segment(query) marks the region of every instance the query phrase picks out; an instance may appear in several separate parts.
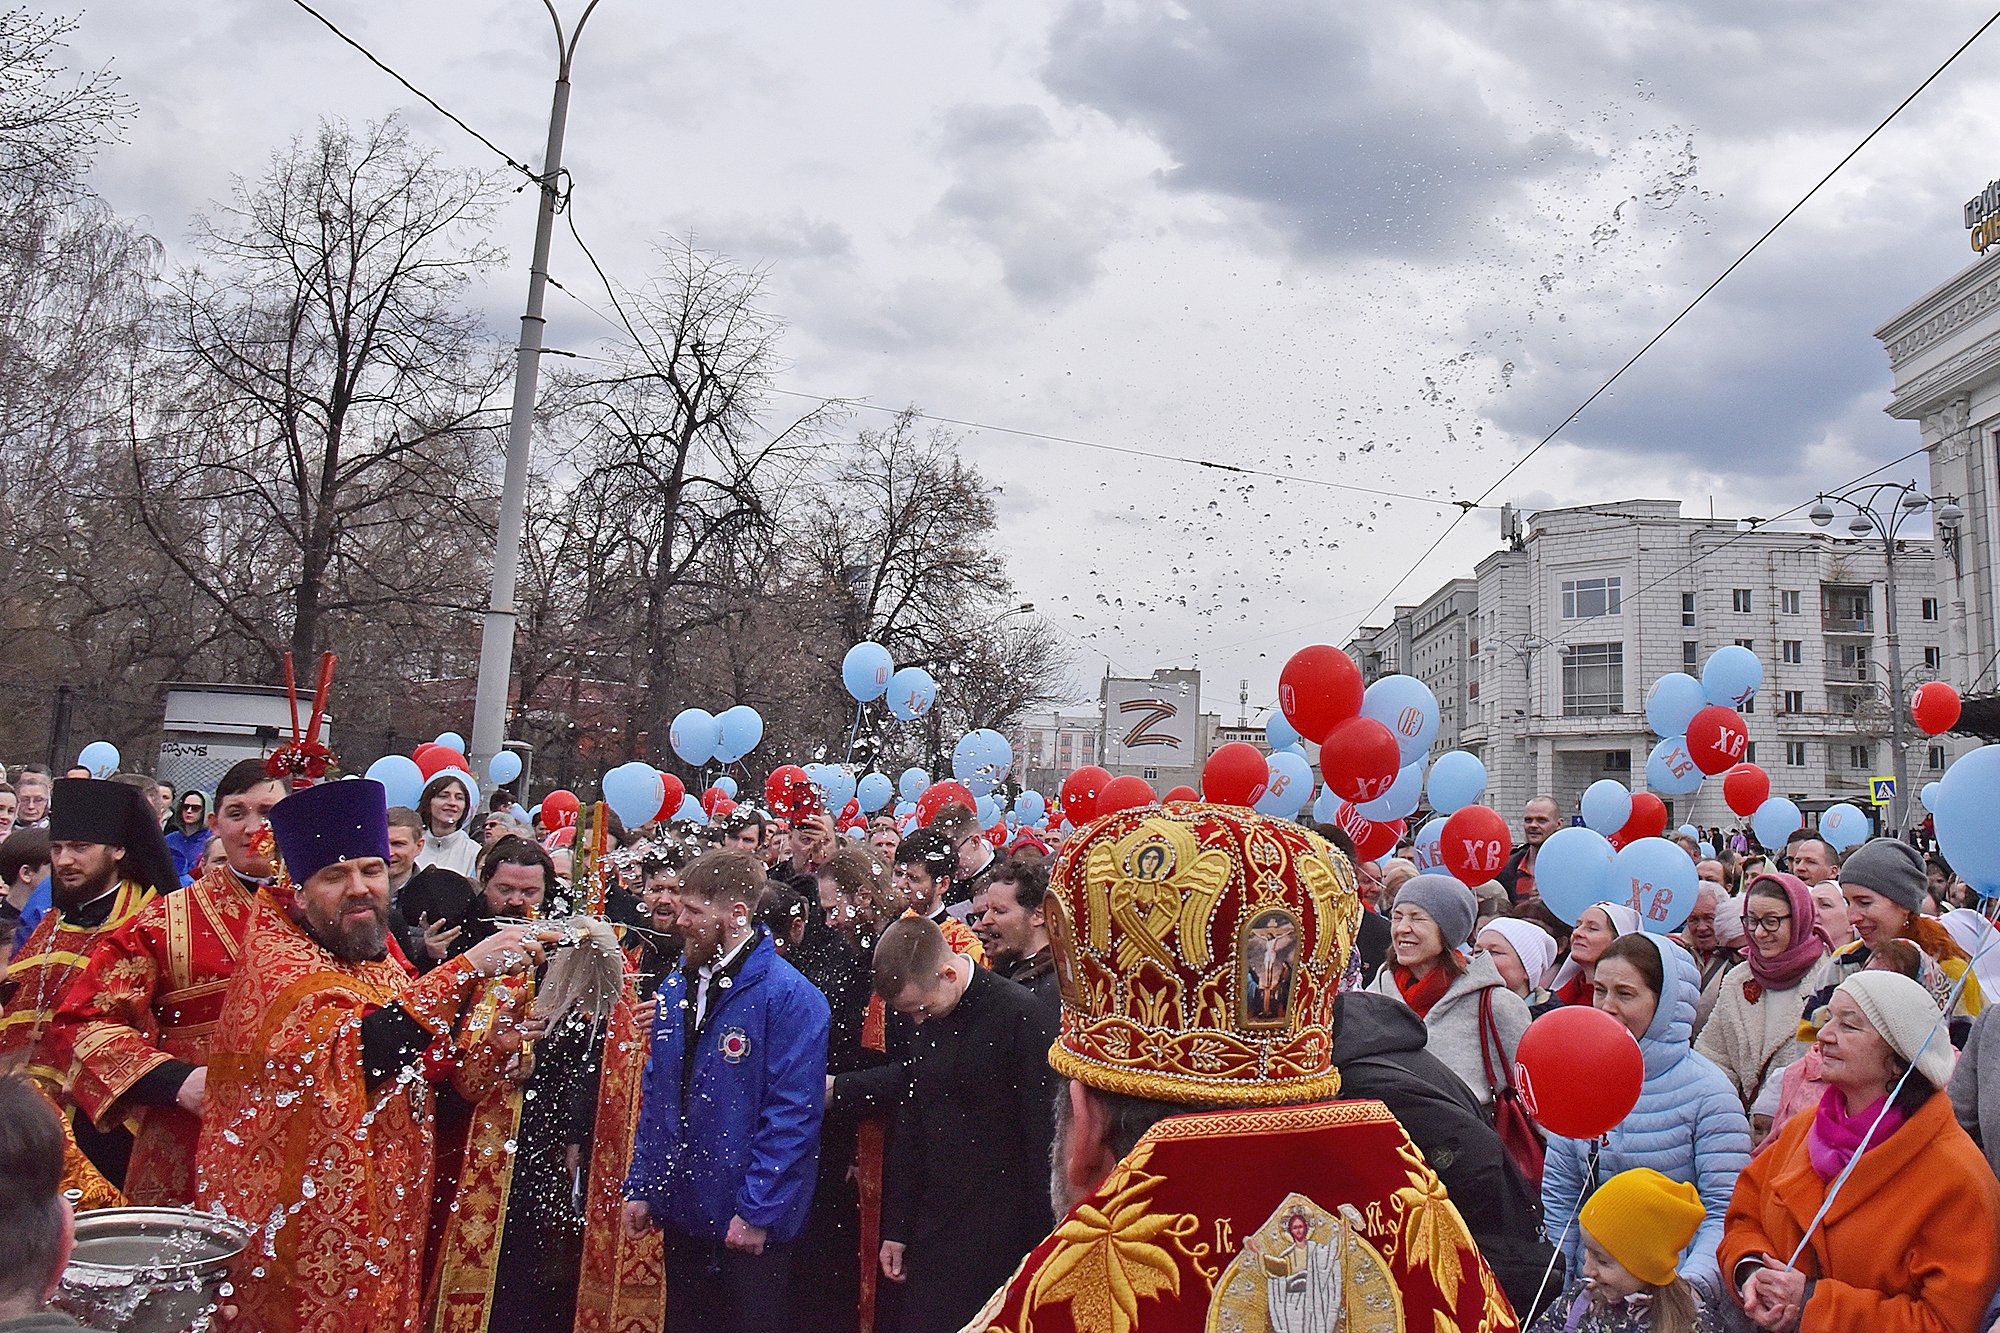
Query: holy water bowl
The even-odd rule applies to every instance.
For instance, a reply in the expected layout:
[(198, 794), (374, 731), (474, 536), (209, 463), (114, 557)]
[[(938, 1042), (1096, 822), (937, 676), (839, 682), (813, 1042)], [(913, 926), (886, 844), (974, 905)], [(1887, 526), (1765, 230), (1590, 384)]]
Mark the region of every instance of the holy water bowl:
[(248, 1245), (249, 1232), (231, 1221), (189, 1209), (128, 1207), (93, 1211), (77, 1215), (75, 1246), (54, 1303), (86, 1326), (129, 1333), (197, 1333), (208, 1328), (227, 1265)]

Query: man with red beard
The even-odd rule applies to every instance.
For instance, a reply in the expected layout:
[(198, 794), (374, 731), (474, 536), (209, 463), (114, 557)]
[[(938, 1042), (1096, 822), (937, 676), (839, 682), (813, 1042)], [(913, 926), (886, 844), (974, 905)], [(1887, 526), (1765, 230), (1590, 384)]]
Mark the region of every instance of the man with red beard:
[(282, 859), (277, 880), (257, 893), (241, 966), (229, 986), (210, 1052), (207, 1102), (198, 1154), (196, 1205), (236, 1218), (255, 1233), (231, 1272), (243, 1326), (264, 1333), (406, 1333), (420, 1326), (423, 1262), (434, 1162), (433, 1080), (450, 1079), (475, 1099), (519, 1046), (519, 1030), (510, 1023), (495, 1025), (487, 1042), (467, 1051), (455, 1045), (455, 1024), (486, 980), (537, 964), (546, 952), (540, 935), (524, 926), (504, 927), (418, 981), (389, 947), (389, 889), (385, 797), (381, 784), (364, 779), (313, 786), (276, 804), (268, 816)]

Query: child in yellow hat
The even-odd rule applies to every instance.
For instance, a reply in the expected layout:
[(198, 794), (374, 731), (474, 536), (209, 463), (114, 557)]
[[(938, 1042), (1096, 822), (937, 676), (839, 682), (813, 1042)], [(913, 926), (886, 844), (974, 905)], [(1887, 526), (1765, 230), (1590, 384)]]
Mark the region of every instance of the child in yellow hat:
[(1577, 1216), (1583, 1239), (1583, 1272), (1531, 1328), (1530, 1333), (1711, 1333), (1712, 1328), (1692, 1287), (1677, 1274), (1681, 1253), (1691, 1241), (1706, 1215), (1696, 1188), (1644, 1167), (1619, 1173), (1600, 1185)]

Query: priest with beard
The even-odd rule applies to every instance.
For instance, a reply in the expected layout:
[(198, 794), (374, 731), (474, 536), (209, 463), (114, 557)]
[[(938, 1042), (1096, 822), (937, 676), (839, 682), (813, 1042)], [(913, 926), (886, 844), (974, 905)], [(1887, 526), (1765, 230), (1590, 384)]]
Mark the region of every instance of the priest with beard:
[(242, 1327), (265, 1333), (409, 1333), (420, 1326), (425, 1235), (432, 1188), (434, 1083), (449, 1081), (472, 1093), (496, 1080), (520, 1047), (518, 1028), (501, 1022), (475, 1047), (460, 1034), (457, 1019), (479, 998), (489, 980), (533, 966), (545, 956), (543, 937), (524, 925), (502, 929), (418, 981), (389, 948), (389, 880), (384, 789), (364, 778), (309, 787), (276, 804), (268, 814), (279, 857), (277, 879), (257, 892), (241, 965), (230, 983), (210, 1053), (207, 1105), (197, 1157), (196, 1205), (233, 1217), (252, 1231), (252, 1241), (230, 1270)]
[[(57, 779), (49, 818), (52, 906), (10, 962), (0, 986), (0, 1069), (21, 1068), (53, 1104), (61, 1105), (63, 1082), (72, 1065), (72, 1029), (58, 1021), (59, 1005), (99, 937), (127, 923), (159, 895), (178, 889), (179, 879), (150, 806), (135, 787), (92, 779)], [(83, 1190), (82, 1207), (117, 1205), (132, 1145), (131, 1135), (118, 1126), (100, 1134), (86, 1117), (77, 1115), (66, 1166), (65, 1187)]]

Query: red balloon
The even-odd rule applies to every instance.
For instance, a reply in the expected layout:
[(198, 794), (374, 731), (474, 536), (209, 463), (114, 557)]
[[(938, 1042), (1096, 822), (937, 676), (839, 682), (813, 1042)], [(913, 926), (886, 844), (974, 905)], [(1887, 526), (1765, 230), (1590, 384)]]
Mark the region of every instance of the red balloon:
[(1481, 804), (1462, 807), (1447, 818), (1440, 833), (1439, 846), (1441, 862), (1450, 874), (1468, 886), (1475, 886), (1492, 881), (1504, 867), (1512, 851), (1508, 824), (1495, 810)]
[(1290, 658), (1280, 674), (1279, 703), (1285, 718), (1303, 738), (1316, 744), (1322, 743), (1338, 724), (1359, 715), (1363, 702), (1364, 686), (1360, 672), (1350, 657), (1340, 649), (1325, 645), (1314, 645), (1300, 650)]
[(1086, 766), (1073, 771), (1063, 782), (1059, 793), (1062, 813), (1073, 824), (1079, 827), (1096, 817), (1098, 796), (1111, 777), (1107, 770), (1096, 766)]
[(1359, 803), (1374, 800), (1382, 795), (1396, 779), (1402, 761), (1399, 743), (1390, 728), (1372, 718), (1356, 716), (1339, 723), (1324, 740), (1320, 757), (1321, 770), (1328, 788), (1345, 800)]
[(789, 822), (801, 817), (821, 813), (821, 802), (817, 791), (801, 766), (786, 764), (774, 769), (768, 777), (764, 789), (766, 807), (775, 815)]
[(577, 796), (567, 789), (558, 789), (545, 796), (540, 807), (541, 820), (545, 829), (551, 831), (575, 827), (582, 806)]
[(711, 820), (726, 818), (737, 808), (737, 802), (723, 794), (716, 802), (713, 809), (709, 811)]
[(1647, 791), (1633, 792), (1631, 812), (1626, 823), (1608, 839), (1618, 849), (1642, 838), (1662, 836), (1666, 831), (1668, 815), (1664, 802), (1656, 795)]
[(713, 818), (716, 812), (716, 808), (719, 803), (730, 799), (722, 788), (712, 785), (703, 792), (699, 803), (704, 812)]
[(942, 807), (949, 804), (958, 804), (971, 811), (976, 809), (976, 800), (963, 784), (955, 780), (949, 779), (932, 784), (920, 797), (916, 803), (916, 817), (920, 826), (928, 826)]
[(1097, 796), (1096, 812), (1099, 817), (1123, 810), (1142, 807), (1156, 803), (1158, 798), (1152, 787), (1141, 778), (1133, 776), (1119, 776), (1111, 779)]
[(412, 756), (427, 782), (439, 772), (448, 768), (455, 768), (470, 774), (470, 763), (461, 752), (450, 748), (433, 744), (426, 744), (416, 748)]
[(1745, 762), (1732, 768), (1724, 775), (1723, 786), (1725, 802), (1734, 813), (1746, 817), (1751, 816), (1770, 796), (1770, 777), (1759, 765)]
[(842, 808), (839, 818), (843, 824), (850, 823), (855, 820), (859, 813), (858, 799), (850, 799)]
[(676, 775), (662, 772), (663, 794), (660, 809), (651, 822), (658, 822), (671, 819), (677, 814), (686, 796), (686, 790), (682, 781)]
[(1699, 710), (1688, 725), (1686, 743), (1690, 757), (1704, 775), (1714, 776), (1743, 761), (1748, 745), (1747, 729), (1741, 717), (1732, 709), (1718, 705), (1710, 705)]
[(1200, 800), (1200, 794), (1191, 787), (1181, 785), (1173, 788), (1162, 798), (1163, 802), (1169, 803), (1176, 802), (1191, 802)]
[(1341, 802), (1335, 813), (1334, 824), (1348, 835), (1354, 844), (1357, 861), (1375, 860), (1393, 850), (1406, 832), (1405, 820), (1378, 822), (1361, 815), (1352, 802)]
[(1642, 1052), (1626, 1027), (1609, 1014), (1588, 1006), (1566, 1006), (1535, 1019), (1521, 1036), (1516, 1055), (1517, 1080), (1525, 1107), (1551, 1133), (1575, 1139), (1595, 1139), (1619, 1125), (1637, 1104), (1645, 1074)]
[(985, 836), (990, 844), (997, 848), (1005, 845), (1008, 833), (1004, 823), (993, 826), (986, 831)]
[(1232, 742), (1217, 749), (1207, 761), (1202, 774), (1203, 799), (1213, 803), (1252, 807), (1265, 793), (1269, 776), (1268, 762), (1262, 752), (1248, 742)]
[(1912, 697), (1910, 707), (1912, 717), (1919, 729), (1927, 735), (1936, 736), (1951, 729), (1959, 720), (1962, 710), (1962, 702), (1956, 690), (1946, 682), (1932, 681), (1919, 686)]

